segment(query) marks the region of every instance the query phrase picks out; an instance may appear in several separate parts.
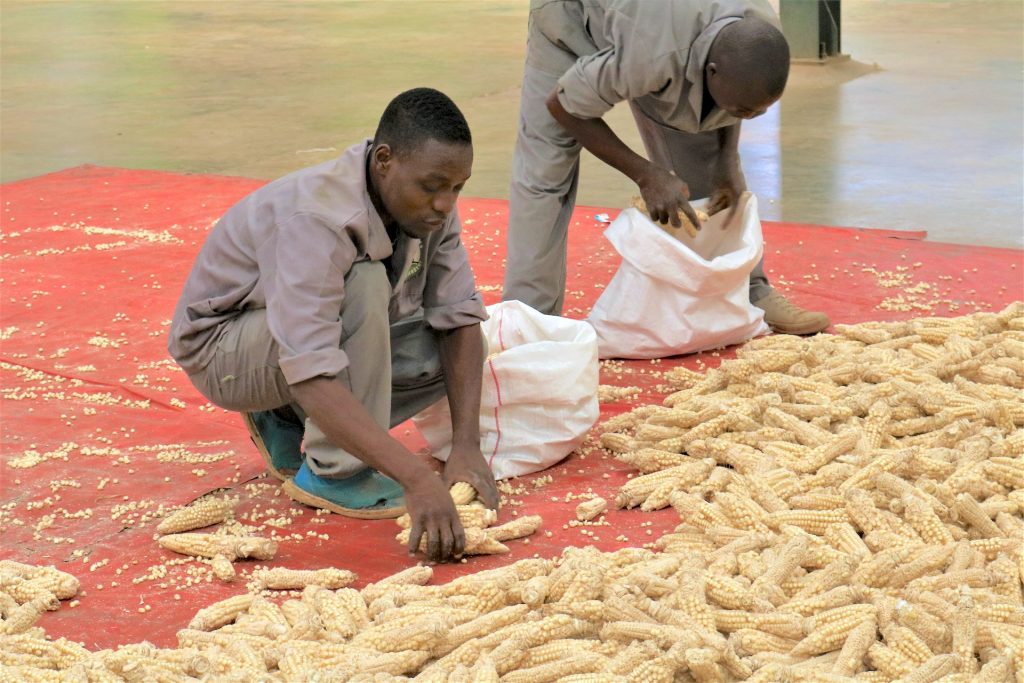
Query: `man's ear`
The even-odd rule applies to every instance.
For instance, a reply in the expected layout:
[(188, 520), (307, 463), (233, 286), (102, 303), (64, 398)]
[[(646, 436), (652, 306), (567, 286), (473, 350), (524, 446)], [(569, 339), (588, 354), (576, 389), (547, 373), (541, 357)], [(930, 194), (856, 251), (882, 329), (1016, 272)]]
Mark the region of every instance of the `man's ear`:
[(385, 143), (380, 144), (374, 149), (372, 154), (374, 163), (377, 167), (378, 171), (385, 174), (392, 161), (394, 156), (389, 145)]
[(708, 62), (706, 65), (706, 73), (709, 77), (717, 75), (718, 71), (717, 63), (713, 62)]

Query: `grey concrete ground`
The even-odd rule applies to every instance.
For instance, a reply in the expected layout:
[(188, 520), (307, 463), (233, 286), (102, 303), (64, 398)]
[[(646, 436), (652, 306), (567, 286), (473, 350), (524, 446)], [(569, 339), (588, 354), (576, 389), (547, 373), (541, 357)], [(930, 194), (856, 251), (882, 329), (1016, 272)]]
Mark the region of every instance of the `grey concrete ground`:
[[(526, 27), (526, 0), (388, 0), (344, 2), (143, 1), (55, 0), (44, 2), (1, 0), (0, 5), (0, 175), (5, 182), (84, 163), (271, 178), (327, 158), (371, 131), (389, 97), (410, 86), (430, 85), (448, 92), (466, 112), (476, 139), (476, 164), (467, 195), (506, 197)], [(846, 0), (843, 4), (843, 49), (854, 61), (830, 66), (796, 66), (781, 104), (745, 127), (742, 152), (750, 186), (761, 198), (765, 218), (835, 225), (928, 230), (931, 240), (998, 246), (1024, 247), (1024, 81), (1024, 5), (1017, 0), (927, 1)], [(589, 156), (584, 161), (580, 203), (624, 206), (636, 189), (615, 172)], [(611, 113), (611, 123), (630, 144), (642, 149), (624, 106)]]

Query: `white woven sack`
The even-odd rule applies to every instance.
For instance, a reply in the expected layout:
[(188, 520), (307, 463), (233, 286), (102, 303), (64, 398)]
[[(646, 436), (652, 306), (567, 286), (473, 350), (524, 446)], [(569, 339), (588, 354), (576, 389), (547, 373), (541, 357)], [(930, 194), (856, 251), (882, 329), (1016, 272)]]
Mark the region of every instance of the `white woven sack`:
[[(600, 414), (597, 396), (599, 368), (596, 336), (592, 327), (584, 321), (544, 315), (517, 300), (488, 306), (489, 319), (481, 324), (489, 352), (483, 368), (480, 425), (482, 451), (497, 479), (519, 476), (545, 469), (560, 461), (580, 445)], [(450, 452), (452, 434), (449, 406), (446, 397), (412, 418), (437, 459), (446, 460)]]
[[(720, 212), (706, 221), (694, 239), (684, 234), (679, 238), (669, 235), (637, 209), (625, 209), (606, 230), (605, 235), (623, 258), (621, 266), (594, 306), (587, 320), (597, 330), (600, 358), (657, 358), (706, 350), (743, 342), (769, 330), (763, 319), (763, 311), (751, 305), (748, 290), (749, 275), (760, 259), (763, 251), (763, 241), (756, 199), (752, 193), (744, 193), (731, 225), (724, 226), (728, 211)], [(693, 204), (700, 209), (701, 201)]]

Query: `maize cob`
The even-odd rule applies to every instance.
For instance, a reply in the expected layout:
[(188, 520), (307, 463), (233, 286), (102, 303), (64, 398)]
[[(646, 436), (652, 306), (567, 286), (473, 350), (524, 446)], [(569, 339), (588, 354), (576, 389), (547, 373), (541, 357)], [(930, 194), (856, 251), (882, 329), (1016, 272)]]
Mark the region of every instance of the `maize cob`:
[[(701, 226), (694, 226), (687, 215), (681, 210), (677, 212), (677, 217), (680, 224), (679, 229), (667, 222), (663, 223), (661, 222), (655, 223), (670, 235), (678, 239), (680, 238), (680, 232), (685, 231), (691, 239), (696, 238)], [(635, 195), (631, 200), (631, 207), (649, 217), (650, 216), (643, 198)], [(708, 214), (699, 210), (695, 210), (695, 215), (700, 223), (706, 222), (709, 218)]]
[(52, 603), (55, 597), (51, 600), (45, 597), (36, 597), (13, 609), (0, 625), (0, 631), (9, 635), (24, 632), (34, 624), (44, 612), (51, 608)]
[(905, 627), (894, 624), (882, 627), (885, 644), (915, 664), (921, 664), (935, 655), (932, 649), (913, 631)]
[(633, 439), (623, 434), (615, 432), (609, 432), (601, 435), (600, 439), (600, 443), (602, 447), (614, 453), (625, 453), (638, 449)]
[(955, 670), (957, 663), (957, 658), (951, 654), (945, 654), (943, 655), (937, 655), (904, 676), (900, 679), (901, 683), (931, 683), (951, 673)]
[[(10, 585), (14, 578), (18, 578), (36, 588), (42, 589), (51, 593), (60, 600), (72, 599), (78, 592), (80, 587), (79, 581), (75, 576), (59, 570), (52, 566), (39, 566), (29, 565), (9, 560), (0, 560), (0, 586)], [(31, 599), (34, 595), (30, 595), (23, 600)], [(17, 599), (17, 595), (11, 594)]]
[(731, 633), (742, 628), (756, 629), (786, 638), (796, 639), (802, 638), (804, 634), (801, 617), (796, 614), (785, 612), (757, 613), (735, 610), (715, 610), (715, 623), (718, 631)]
[(704, 572), (686, 571), (681, 576), (678, 588), (673, 594), (673, 605), (689, 617), (692, 623), (708, 631), (715, 631), (715, 613), (706, 601)]
[[(867, 621), (876, 627), (874, 606), (850, 605), (830, 610), (817, 616), (807, 618), (805, 629), (809, 634), (795, 646), (791, 652), (794, 656), (808, 656), (833, 651), (843, 643), (851, 632)], [(866, 616), (861, 607), (867, 607), (871, 609)]]
[[(913, 486), (903, 479), (894, 475), (890, 472), (879, 472), (874, 476), (873, 481), (876, 489), (885, 493), (889, 496), (902, 501), (905, 496), (916, 496), (926, 501), (932, 509), (934, 513), (942, 519), (949, 519), (950, 511), (943, 503), (932, 496)], [(912, 462), (916, 465), (920, 457), (915, 457)]]
[(314, 607), (302, 601), (296, 600), (288, 600), (281, 604), (281, 610), (284, 614), (290, 626), (286, 639), (291, 640), (318, 640), (323, 626), (322, 622)]
[(234, 566), (231, 560), (222, 554), (217, 554), (212, 559), (210, 564), (213, 575), (220, 580), (226, 582), (233, 582), (236, 578), (236, 574)]
[(956, 550), (956, 545), (931, 546), (908, 563), (902, 563), (893, 570), (889, 576), (888, 585), (895, 587), (902, 587), (915, 580), (925, 575), (941, 569), (948, 564)]
[(902, 498), (905, 511), (905, 519), (927, 543), (938, 544), (952, 544), (954, 540), (950, 532), (927, 503), (916, 496), (908, 495)]
[(616, 674), (603, 672), (592, 673), (574, 674), (560, 678), (560, 683), (629, 683), (627, 677)]
[(978, 614), (973, 600), (969, 592), (964, 591), (960, 598), (952, 625), (952, 649), (957, 661), (956, 667), (959, 672), (965, 674), (975, 674), (975, 647), (978, 624)]
[(267, 668), (266, 663), (261, 655), (249, 644), (243, 641), (238, 641), (230, 644), (226, 649), (225, 654), (229, 655), (232, 663), (231, 665), (233, 669), (239, 668), (245, 671), (247, 675), (257, 678), (267, 673)]
[(212, 558), (218, 555), (223, 555), (230, 559), (250, 559), (268, 560), (273, 558), (277, 549), (277, 543), (271, 539), (256, 537), (244, 537), (195, 533), (182, 533), (164, 536), (159, 539), (160, 547), (185, 555)]
[(771, 586), (779, 586), (801, 564), (807, 552), (808, 544), (805, 538), (801, 537), (790, 538), (780, 551), (777, 557), (764, 573), (755, 580), (752, 589), (756, 593)]
[(471, 640), (495, 631), (505, 626), (516, 623), (530, 610), (526, 605), (512, 605), (485, 614), (450, 629), (445, 639), (434, 648), (434, 656), (442, 656)]
[(798, 641), (792, 638), (787, 638), (753, 628), (741, 628), (729, 634), (729, 641), (741, 656), (749, 656), (763, 652), (789, 653)]
[(213, 604), (199, 611), (188, 625), (190, 629), (205, 631), (211, 631), (233, 622), (238, 615), (249, 609), (256, 596), (249, 594), (244, 594), (231, 597)]
[(605, 623), (600, 632), (601, 639), (605, 641), (614, 640), (625, 642), (640, 641), (653, 644), (660, 648), (667, 649), (676, 643), (685, 641), (696, 646), (701, 643), (700, 637), (693, 631), (684, 627), (644, 622), (616, 621)]
[[(504, 524), (484, 529), (484, 534), (495, 541), (505, 541), (524, 537), (533, 534), (541, 526), (543, 519), (538, 515), (530, 515), (516, 518)], [(467, 547), (470, 542), (467, 535)]]
[(858, 673), (862, 670), (865, 657), (869, 649), (876, 641), (877, 625), (874, 619), (867, 619), (849, 632), (831, 672), (838, 675), (851, 676)]
[(724, 492), (715, 495), (714, 502), (722, 507), (725, 513), (737, 528), (765, 532), (770, 532), (765, 524), (769, 515), (755, 502), (748, 497), (744, 498), (734, 493)]
[(1012, 655), (1008, 653), (1002, 653), (987, 662), (980, 670), (975, 680), (979, 683), (1001, 683), (1010, 680), (1013, 674), (1013, 662)]
[(904, 602), (898, 602), (896, 609), (897, 617), (900, 624), (909, 628), (925, 642), (931, 650), (941, 652), (950, 640), (950, 633), (948, 627), (940, 620), (929, 614), (923, 609)]
[(584, 651), (591, 652), (596, 652), (606, 657), (613, 653), (617, 648), (608, 645), (598, 640), (559, 639), (550, 642), (537, 645), (529, 650), (520, 665), (523, 668), (530, 668), (555, 661), (564, 657), (567, 653)]
[[(482, 529), (465, 528), (466, 540), (464, 554), (469, 555), (500, 554), (508, 553), (509, 549), (501, 543), (490, 536)], [(399, 533), (396, 538), (402, 545), (408, 545), (411, 531), (407, 529)], [(419, 548), (420, 552), (426, 552), (427, 539), (422, 537)]]
[(355, 635), (350, 643), (354, 646), (362, 647), (382, 652), (398, 652), (406, 650), (417, 650), (428, 653), (443, 642), (450, 630), (450, 626), (444, 618), (427, 616), (418, 621), (407, 625), (395, 627), (389, 625), (373, 626)]
[(296, 590), (315, 585), (334, 590), (348, 586), (358, 577), (352, 572), (347, 570), (334, 568), (324, 568), (316, 570), (301, 570), (282, 567), (276, 567), (272, 569), (258, 569), (252, 573), (251, 579), (255, 587), (259, 590)]
[(1002, 531), (992, 520), (973, 497), (968, 493), (957, 494), (955, 510), (957, 517), (969, 526), (977, 530), (980, 535), (985, 538), (998, 537), (1003, 535)]
[(473, 486), (466, 482), (457, 482), (450, 487), (449, 493), (451, 497), (456, 505), (468, 505), (476, 499), (477, 493)]
[(161, 521), (157, 527), (157, 532), (161, 534), (168, 534), (184, 532), (213, 525), (223, 522), (231, 517), (238, 502), (238, 498), (224, 497), (206, 497), (170, 514)]
[(851, 556), (864, 559), (872, 554), (870, 549), (864, 544), (863, 540), (851, 524), (845, 522), (831, 525), (827, 528), (823, 537), (831, 545), (838, 550)]
[(918, 664), (907, 659), (904, 655), (890, 647), (877, 642), (869, 646), (868, 658), (872, 666), (878, 671), (884, 674), (889, 680), (898, 679), (914, 670)]
[(784, 525), (793, 525), (805, 530), (810, 533), (821, 537), (831, 524), (846, 523), (850, 521), (845, 509), (839, 510), (788, 510), (770, 513), (768, 517), (768, 525), (776, 529)]
[[(725, 683), (726, 678), (718, 663), (721, 655), (708, 648), (690, 648), (681, 654), (691, 674), (698, 683)], [(668, 678), (663, 679), (670, 682), (674, 680), (675, 668), (667, 668)], [(659, 660), (651, 660), (659, 663)]]
[(590, 521), (597, 517), (607, 509), (607, 501), (600, 497), (595, 497), (578, 505), (575, 511), (576, 518), (580, 521)]
[[(475, 504), (467, 505), (456, 505), (456, 510), (461, 522), (464, 527), (468, 527), (485, 528), (493, 524), (497, 521), (497, 511)], [(400, 528), (407, 529), (411, 527), (411, 518), (407, 513), (395, 519)]]
[(522, 668), (505, 674), (500, 680), (504, 683), (546, 683), (563, 679), (574, 674), (596, 673), (606, 664), (607, 658), (595, 652), (586, 652), (573, 654), (573, 649), (570, 645), (562, 654), (562, 658), (529, 668)]
[(793, 596), (794, 600), (821, 594), (846, 584), (859, 564), (859, 559), (845, 555), (830, 563), (824, 568), (809, 575), (808, 579), (803, 582), (799, 591)]
[(742, 584), (728, 576), (719, 575), (708, 572), (705, 576), (705, 593), (707, 597), (718, 605), (726, 609), (732, 609), (758, 611), (768, 611), (774, 608), (770, 602), (756, 595)]

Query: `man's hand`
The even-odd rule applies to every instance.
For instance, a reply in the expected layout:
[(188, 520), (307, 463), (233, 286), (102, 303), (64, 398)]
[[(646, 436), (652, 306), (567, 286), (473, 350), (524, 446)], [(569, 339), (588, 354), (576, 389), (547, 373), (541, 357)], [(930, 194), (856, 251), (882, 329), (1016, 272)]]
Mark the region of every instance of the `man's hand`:
[(444, 480), (449, 488), (459, 481), (468, 483), (474, 487), (480, 500), (490, 509), (497, 510), (499, 505), (500, 499), (493, 473), (483, 456), (479, 448), (453, 448), (444, 468)]
[(742, 193), (746, 190), (745, 178), (740, 167), (738, 157), (733, 159), (721, 160), (716, 164), (713, 172), (712, 183), (713, 190), (707, 208), (708, 215), (713, 215), (726, 209), (731, 209), (724, 225), (730, 225), (739, 206)]
[(465, 533), (448, 490), (440, 478), (432, 475), (416, 482), (413, 486), (405, 488), (406, 506), (411, 519), (411, 530), (408, 548), (410, 555), (418, 551), (422, 537), (426, 537), (426, 555), (431, 561), (439, 562), (457, 558), (462, 555), (465, 547)]
[(652, 220), (678, 228), (682, 225), (679, 215), (680, 210), (687, 217), (695, 228), (699, 229), (701, 225), (696, 213), (688, 201), (690, 194), (687, 184), (673, 173), (653, 164), (649, 164), (649, 168), (638, 178), (638, 186)]

